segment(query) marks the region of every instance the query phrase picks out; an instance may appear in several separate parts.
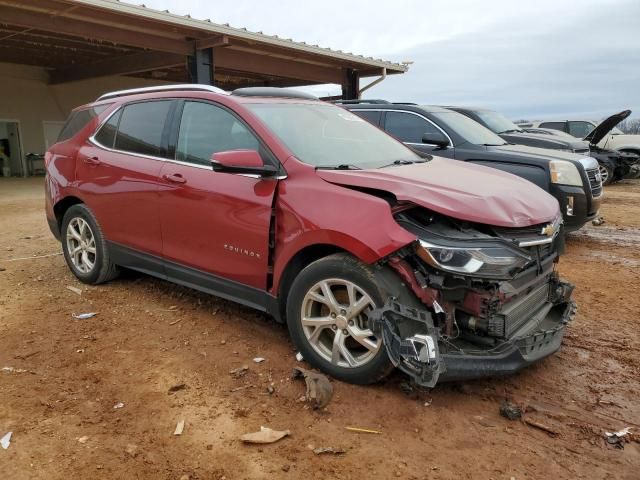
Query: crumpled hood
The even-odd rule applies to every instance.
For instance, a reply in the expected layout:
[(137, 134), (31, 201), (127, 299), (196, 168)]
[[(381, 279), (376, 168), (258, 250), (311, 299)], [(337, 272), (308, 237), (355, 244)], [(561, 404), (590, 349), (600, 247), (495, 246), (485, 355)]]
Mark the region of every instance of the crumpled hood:
[(626, 110), (613, 115), (607, 118), (597, 125), (584, 139), (594, 145), (596, 145), (617, 125), (632, 114), (631, 110)]
[(426, 163), (366, 170), (318, 170), (316, 174), (327, 181), (339, 185), (381, 190), (394, 194), (399, 201), (409, 201), (439, 213), (462, 220), (503, 227), (524, 227), (553, 221), (559, 214), (559, 207), (556, 199), (532, 183), (513, 175), (490, 168), (437, 157)]

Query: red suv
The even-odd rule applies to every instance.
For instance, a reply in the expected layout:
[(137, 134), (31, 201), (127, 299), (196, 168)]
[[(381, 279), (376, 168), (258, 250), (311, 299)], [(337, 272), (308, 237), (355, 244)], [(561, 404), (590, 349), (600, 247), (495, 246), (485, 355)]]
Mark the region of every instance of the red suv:
[(422, 385), (432, 386), (439, 380), (460, 379), (513, 372), (556, 351), (573, 312), (572, 286), (559, 280), (554, 268), (564, 243), (557, 200), (528, 181), (496, 170), (418, 154), (354, 114), (295, 91), (273, 88), (238, 89), (230, 94), (210, 86), (180, 85), (109, 93), (74, 111), (46, 157), (46, 210), (50, 228), (61, 241), (68, 266), (81, 281), (94, 285), (113, 279), (121, 268), (133, 269), (253, 307), (287, 323), (293, 341), (308, 362), (341, 380), (365, 384), (383, 378), (395, 364)]

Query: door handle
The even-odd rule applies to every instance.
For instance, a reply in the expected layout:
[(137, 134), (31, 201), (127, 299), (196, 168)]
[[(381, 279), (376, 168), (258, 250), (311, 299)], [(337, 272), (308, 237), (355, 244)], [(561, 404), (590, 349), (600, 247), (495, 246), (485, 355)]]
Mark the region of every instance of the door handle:
[(91, 165), (99, 165), (102, 163), (97, 156), (92, 156), (94, 157), (83, 157), (83, 161), (88, 164)]
[(186, 183), (186, 179), (180, 174), (171, 174), (169, 175), (163, 175), (163, 178), (168, 181), (172, 183), (182, 184)]

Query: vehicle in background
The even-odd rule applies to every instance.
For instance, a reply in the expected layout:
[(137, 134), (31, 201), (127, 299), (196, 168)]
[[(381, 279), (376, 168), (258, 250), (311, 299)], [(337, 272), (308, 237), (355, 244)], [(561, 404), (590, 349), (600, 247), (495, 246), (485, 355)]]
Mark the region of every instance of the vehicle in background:
[(591, 158), (567, 152), (510, 144), (488, 129), (466, 116), (451, 110), (435, 106), (421, 106), (405, 103), (395, 104), (380, 100), (336, 101), (345, 108), (362, 117), (409, 145), (417, 151), (499, 169), (525, 178), (553, 195), (559, 202), (564, 218), (564, 231), (577, 230), (597, 216), (603, 192), (597, 161)]
[(640, 135), (627, 135), (615, 126), (631, 115), (630, 109), (611, 116), (600, 122), (588, 120), (568, 120), (523, 122), (517, 124), (522, 129), (536, 128), (542, 128), (560, 131), (577, 138), (582, 138), (589, 143), (591, 155), (599, 161), (604, 184), (606, 185), (624, 178), (637, 178), (640, 174)]
[[(497, 170), (434, 157), (430, 161), (352, 113), (299, 92), (275, 88), (247, 88), (228, 93), (209, 85), (175, 85), (109, 93), (73, 112), (61, 138), (46, 154), (46, 214), (51, 230), (61, 242), (67, 265), (80, 281), (94, 285), (114, 278), (122, 266), (234, 301), (268, 313), (287, 324), (294, 343), (306, 361), (341, 380), (356, 383), (376, 382), (397, 366), (421, 385), (432, 387), (438, 381), (512, 373), (559, 350), (566, 326), (576, 310), (571, 297), (573, 286), (560, 280), (554, 267), (564, 246), (557, 200), (530, 182)], [(575, 176), (575, 171), (560, 164), (555, 174)]]
[(570, 136), (565, 136), (564, 138), (528, 132), (500, 113), (486, 109), (451, 106), (446, 106), (445, 108), (452, 110), (467, 116), (489, 129), (509, 143), (571, 152), (589, 156), (589, 143), (584, 141), (578, 140)]

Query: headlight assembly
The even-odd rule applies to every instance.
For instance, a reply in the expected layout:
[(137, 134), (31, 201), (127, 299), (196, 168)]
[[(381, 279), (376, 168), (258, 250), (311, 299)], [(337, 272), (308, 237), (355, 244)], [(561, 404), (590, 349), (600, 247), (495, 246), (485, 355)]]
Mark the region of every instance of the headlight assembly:
[(582, 186), (583, 182), (577, 167), (573, 163), (562, 160), (554, 160), (550, 162), (551, 183), (573, 186)]
[(424, 261), (436, 268), (452, 272), (476, 276), (499, 278), (511, 278), (513, 270), (522, 268), (532, 261), (531, 257), (502, 246), (490, 246), (461, 248), (436, 245), (420, 239), (419, 255)]

